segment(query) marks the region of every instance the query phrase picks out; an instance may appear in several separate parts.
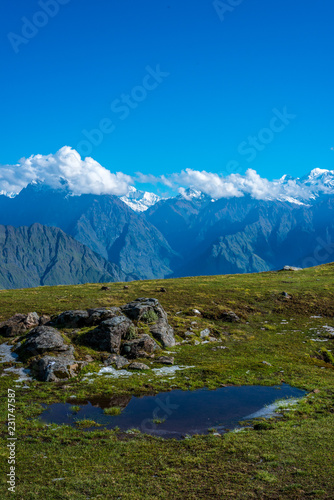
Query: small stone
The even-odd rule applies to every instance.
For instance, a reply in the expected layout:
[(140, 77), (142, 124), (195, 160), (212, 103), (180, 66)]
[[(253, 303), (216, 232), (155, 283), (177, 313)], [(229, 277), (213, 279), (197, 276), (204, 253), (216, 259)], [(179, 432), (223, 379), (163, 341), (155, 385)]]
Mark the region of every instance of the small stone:
[(162, 363), (160, 364), (173, 365), (174, 363), (174, 357), (162, 356), (158, 357), (160, 358), (155, 359), (155, 362)]
[(101, 289), (101, 291), (106, 291), (110, 290), (110, 287), (104, 286), (102, 286)]
[(167, 289), (163, 287), (161, 287), (159, 291), (163, 293), (167, 292)]
[(148, 370), (149, 368), (146, 364), (137, 362), (134, 362), (129, 365), (128, 369), (133, 370)]
[(262, 364), (264, 364), (268, 366), (273, 366), (268, 362), (266, 361), (262, 361)]
[(211, 336), (207, 339), (211, 342), (216, 342), (217, 339), (214, 337)]
[(224, 321), (229, 322), (239, 322), (240, 320), (239, 316), (237, 316), (237, 314), (232, 311), (227, 311), (229, 312), (224, 312), (222, 313), (220, 318)]
[(197, 309), (193, 309), (192, 312), (197, 315), (201, 315), (201, 312)]
[(127, 290), (125, 289), (129, 289), (129, 286), (125, 285), (124, 284), (123, 289)]
[(207, 328), (203, 330), (200, 333), (200, 337), (202, 338), (209, 337), (210, 335), (210, 330)]
[(282, 296), (287, 299), (290, 299), (291, 297), (288, 293), (284, 291), (283, 293), (282, 291)]
[(195, 340), (194, 343), (195, 346), (199, 345), (201, 343), (197, 340)]
[(195, 334), (194, 333), (190, 331), (186, 331), (184, 335), (188, 337), (190, 336), (194, 336)]
[(115, 364), (117, 369), (120, 369), (129, 364), (129, 359), (128, 361), (125, 357), (115, 354), (113, 354), (107, 358), (104, 362), (105, 367), (106, 366), (110, 366), (111, 364)]

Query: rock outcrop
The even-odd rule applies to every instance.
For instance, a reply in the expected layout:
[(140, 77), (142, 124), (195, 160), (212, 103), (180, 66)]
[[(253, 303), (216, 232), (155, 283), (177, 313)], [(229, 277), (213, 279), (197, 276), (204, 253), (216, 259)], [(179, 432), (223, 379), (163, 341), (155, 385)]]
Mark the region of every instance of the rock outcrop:
[(146, 357), (151, 354), (160, 349), (158, 345), (148, 334), (145, 334), (140, 337), (136, 339), (125, 341), (122, 345), (122, 354), (128, 358), (131, 359)]
[(7, 337), (13, 337), (21, 335), (31, 328), (35, 326), (39, 325), (39, 315), (35, 312), (31, 312), (27, 314), (20, 314), (18, 313), (13, 316), (7, 320), (0, 323), (0, 335)]
[(66, 344), (61, 334), (55, 328), (48, 326), (40, 326), (31, 330), (23, 344), (17, 350), (19, 355), (24, 354), (24, 357), (30, 357), (49, 352), (73, 352), (74, 350), (73, 346)]
[(133, 325), (131, 321), (126, 317), (121, 315), (122, 316), (116, 316), (110, 319), (101, 322), (99, 326), (83, 335), (81, 340), (84, 344), (101, 351), (107, 351), (112, 353), (119, 354), (122, 339), (125, 339), (130, 329)]
[(70, 355), (55, 356), (55, 357), (47, 355), (39, 359), (34, 360), (31, 365), (32, 369), (35, 374), (36, 378), (41, 381), (50, 382), (54, 382), (63, 381), (68, 379), (76, 375), (80, 370), (85, 363), (83, 362), (78, 362)]
[[(128, 365), (129, 369), (140, 370), (150, 368), (133, 360), (140, 358), (154, 358), (157, 351), (163, 347), (175, 345), (175, 341), (173, 329), (168, 323), (167, 314), (156, 298), (140, 298), (121, 307), (99, 308), (84, 310), (71, 310), (65, 311), (50, 320), (49, 316), (38, 317), (35, 312), (28, 315), (18, 314), (1, 324), (6, 333), (8, 328), (11, 335), (26, 332), (28, 328), (34, 327), (17, 346), (16, 352), (22, 361), (27, 362), (38, 380), (45, 381), (61, 381), (75, 376), (83, 366), (94, 359), (90, 356), (84, 361), (78, 361), (75, 357), (74, 347), (69, 340), (59, 329), (75, 328), (71, 337), (76, 342), (90, 347), (97, 351), (111, 353), (104, 361), (105, 366), (115, 365), (118, 370)], [(163, 364), (172, 364), (174, 359), (162, 356), (157, 361)], [(147, 326), (151, 334), (138, 332), (141, 328), (147, 331)], [(86, 328), (84, 332), (80, 334), (80, 328)]]
[(171, 347), (175, 345), (174, 331), (168, 323), (167, 314), (157, 299), (153, 298), (139, 298), (121, 307), (122, 312), (132, 320), (138, 323), (140, 321), (148, 323), (150, 331), (155, 339), (161, 343), (163, 347)]

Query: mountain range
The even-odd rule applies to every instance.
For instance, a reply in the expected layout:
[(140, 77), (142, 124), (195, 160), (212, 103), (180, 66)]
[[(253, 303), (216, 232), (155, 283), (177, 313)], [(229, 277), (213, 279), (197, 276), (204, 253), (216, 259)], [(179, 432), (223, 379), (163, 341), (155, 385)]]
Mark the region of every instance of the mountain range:
[(215, 199), (197, 189), (182, 189), (178, 196), (162, 199), (153, 193), (140, 192), (133, 187), (127, 196), (85, 194), (73, 196), (65, 180), (57, 190), (39, 182), (31, 183), (16, 196), (0, 195), (0, 237), (0, 287), (9, 288), (44, 285), (110, 281), (266, 271), (282, 268), (286, 264), (305, 267), (332, 261), (334, 234), (333, 208), (334, 200), (334, 171), (315, 169), (305, 178), (295, 179), (285, 176), (275, 183), (275, 189), (258, 199), (245, 192), (240, 196)]
[(116, 265), (109, 262), (59, 229), (52, 227), (47, 227), (36, 223), (31, 226), (15, 228), (11, 226), (0, 226), (0, 288), (24, 288), (60, 284), (67, 285), (91, 282), (106, 282), (127, 280), (126, 276)]

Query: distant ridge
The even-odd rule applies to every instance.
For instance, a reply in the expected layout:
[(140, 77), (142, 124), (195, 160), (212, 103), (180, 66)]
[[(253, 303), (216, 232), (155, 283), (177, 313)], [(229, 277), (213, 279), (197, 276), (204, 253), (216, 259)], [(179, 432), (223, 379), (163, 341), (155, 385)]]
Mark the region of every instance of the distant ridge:
[(86, 246), (80, 243), (57, 228), (44, 226), (36, 223), (29, 227), (16, 227), (0, 225), (0, 289), (36, 287), (46, 285), (69, 285), (102, 282), (123, 281), (129, 279), (116, 265), (112, 264), (93, 252)]

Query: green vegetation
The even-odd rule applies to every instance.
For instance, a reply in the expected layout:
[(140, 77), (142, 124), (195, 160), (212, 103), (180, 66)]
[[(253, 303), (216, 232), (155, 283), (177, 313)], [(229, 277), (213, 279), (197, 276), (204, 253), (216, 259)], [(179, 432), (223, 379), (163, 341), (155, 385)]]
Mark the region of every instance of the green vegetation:
[(113, 416), (120, 415), (122, 411), (123, 410), (119, 407), (115, 406), (115, 407), (106, 408), (104, 409), (104, 413), (107, 415), (111, 415)]
[[(334, 499), (333, 473), (334, 425), (334, 367), (331, 360), (334, 338), (329, 328), (334, 326), (334, 265), (325, 265), (297, 272), (275, 272), (247, 275), (219, 276), (133, 282), (126, 291), (121, 283), (110, 283), (110, 291), (102, 292), (99, 285), (64, 286), (0, 292), (1, 321), (18, 312), (58, 313), (67, 309), (118, 306), (138, 297), (157, 297), (168, 314), (169, 321), (180, 341), (188, 339), (184, 332), (192, 331), (200, 343), (199, 332), (206, 328), (220, 341), (195, 344), (193, 340), (172, 348), (175, 364), (194, 367), (175, 372), (172, 379), (149, 372), (134, 373), (131, 377), (110, 378), (96, 375), (105, 354), (78, 346), (77, 351), (80, 360), (88, 355), (94, 359), (76, 378), (55, 384), (32, 381), (28, 388), (16, 387), (14, 375), (1, 377), (4, 366), (0, 367), (1, 395), (6, 396), (8, 387), (16, 390), (17, 481), (16, 496), (25, 500), (34, 500), (38, 498), (82, 500), (87, 498), (162, 499), (313, 499)], [(257, 421), (255, 427), (217, 437), (216, 432), (179, 441), (151, 437), (134, 430), (125, 432), (100, 428), (90, 432), (82, 428), (54, 425), (46, 426), (37, 418), (44, 409), (41, 405), (56, 402), (83, 401), (92, 396), (117, 397), (140, 395), (177, 388), (194, 390), (205, 386), (211, 389), (230, 384), (274, 385), (284, 383), (307, 390), (309, 394), (295, 407), (282, 410), (283, 418)], [(7, 426), (1, 425), (3, 470), (8, 469)], [(233, 310), (242, 320), (238, 323), (222, 322), (222, 312)], [(12, 493), (7, 491), (6, 476), (1, 474), (1, 498), (12, 498)], [(4, 424), (7, 418), (6, 398), (2, 398), (1, 419)], [(193, 309), (201, 310), (202, 316), (194, 314)], [(286, 291), (291, 298), (282, 297), (282, 291)], [(96, 427), (96, 423), (86, 421), (86, 425)], [(162, 287), (166, 288), (167, 293), (157, 292)], [(152, 367), (151, 360), (141, 360)]]
[(154, 311), (150, 310), (146, 312), (142, 315), (142, 316), (141, 320), (149, 324), (154, 323), (158, 320), (158, 316), (157, 315)]
[(70, 411), (73, 413), (77, 413), (80, 409), (80, 406), (78, 405), (74, 405), (70, 407)]

